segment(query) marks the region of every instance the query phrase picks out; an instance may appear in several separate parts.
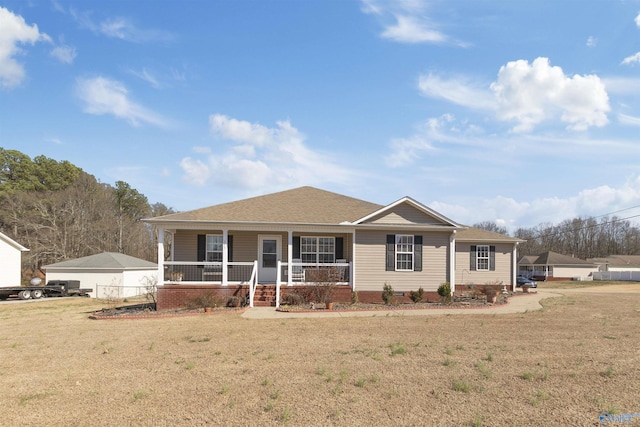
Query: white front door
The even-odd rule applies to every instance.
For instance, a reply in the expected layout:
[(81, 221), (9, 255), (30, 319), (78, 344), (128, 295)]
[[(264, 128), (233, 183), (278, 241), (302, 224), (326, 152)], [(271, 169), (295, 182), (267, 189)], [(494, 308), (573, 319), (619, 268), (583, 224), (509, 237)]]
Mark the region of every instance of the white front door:
[(258, 279), (259, 283), (275, 283), (277, 270), (277, 261), (281, 259), (281, 235), (259, 235), (258, 262)]

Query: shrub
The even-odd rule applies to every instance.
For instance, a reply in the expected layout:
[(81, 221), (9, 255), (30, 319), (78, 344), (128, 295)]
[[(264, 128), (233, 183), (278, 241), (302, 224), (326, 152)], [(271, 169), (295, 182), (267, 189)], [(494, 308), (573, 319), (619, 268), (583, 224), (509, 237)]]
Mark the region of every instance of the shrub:
[(333, 294), (336, 288), (337, 283), (340, 278), (339, 270), (335, 267), (318, 267), (320, 268), (306, 270), (307, 277), (310, 278), (313, 283), (310, 288), (312, 292), (312, 299), (317, 303), (331, 302)]
[(359, 302), (358, 295), (358, 291), (353, 290), (351, 294), (351, 304), (357, 304)]
[(304, 304), (305, 301), (304, 296), (298, 293), (292, 293), (287, 295), (284, 299), (285, 304), (295, 306)]
[(451, 288), (449, 282), (443, 282), (438, 288), (437, 292), (440, 297), (446, 302), (450, 302), (451, 298)]
[(423, 288), (421, 287), (416, 291), (410, 291), (410, 298), (414, 303), (418, 303), (422, 301), (423, 300), (424, 292)]
[(394, 291), (392, 287), (389, 283), (385, 283), (383, 287), (382, 298), (385, 304), (390, 305), (395, 305), (396, 303), (396, 299)]

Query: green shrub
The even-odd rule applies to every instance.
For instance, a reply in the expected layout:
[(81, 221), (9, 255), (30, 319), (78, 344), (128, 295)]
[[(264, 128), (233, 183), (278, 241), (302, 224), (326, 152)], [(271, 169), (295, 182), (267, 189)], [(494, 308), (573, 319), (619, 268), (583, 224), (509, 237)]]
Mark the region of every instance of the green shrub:
[(450, 302), (451, 298), (451, 288), (449, 282), (443, 282), (438, 288), (437, 292), (440, 297), (446, 302)]
[(410, 298), (414, 303), (418, 303), (422, 301), (423, 300), (424, 292), (423, 288), (421, 287), (416, 291), (410, 291)]
[(390, 305), (395, 305), (396, 303), (396, 299), (394, 291), (392, 287), (389, 283), (385, 283), (383, 287), (382, 298), (385, 304)]

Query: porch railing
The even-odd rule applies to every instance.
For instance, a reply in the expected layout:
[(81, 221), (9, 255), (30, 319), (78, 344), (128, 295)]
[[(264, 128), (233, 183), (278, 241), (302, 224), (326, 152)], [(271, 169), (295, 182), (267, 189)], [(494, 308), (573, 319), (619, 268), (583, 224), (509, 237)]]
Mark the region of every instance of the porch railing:
[[(223, 278), (223, 264), (220, 262), (194, 262), (168, 261), (164, 263), (164, 284), (176, 284), (180, 283), (191, 284), (222, 284)], [(249, 284), (255, 269), (254, 267), (255, 261), (251, 262), (231, 262), (227, 263), (227, 283), (232, 284)]]
[(334, 282), (338, 285), (351, 285), (351, 273), (352, 263), (348, 262), (330, 263), (291, 263), (290, 269), (287, 262), (277, 261), (276, 291), (276, 307), (279, 307), (280, 301), (280, 289), (281, 285), (312, 285), (317, 282), (321, 281), (323, 282), (330, 281)]
[(249, 283), (250, 295), (249, 305), (252, 309), (254, 306), (254, 301), (256, 289), (258, 282), (257, 272), (258, 268), (258, 262), (257, 260), (253, 262), (253, 267)]

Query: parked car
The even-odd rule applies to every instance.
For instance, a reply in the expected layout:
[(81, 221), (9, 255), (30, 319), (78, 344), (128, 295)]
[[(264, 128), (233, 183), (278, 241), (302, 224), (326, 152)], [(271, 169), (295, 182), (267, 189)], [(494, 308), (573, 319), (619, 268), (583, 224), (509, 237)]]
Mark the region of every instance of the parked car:
[(518, 276), (517, 278), (517, 282), (516, 286), (518, 287), (522, 287), (523, 285), (527, 285), (531, 287), (532, 288), (537, 288), (537, 283), (534, 281), (530, 279), (523, 276)]

